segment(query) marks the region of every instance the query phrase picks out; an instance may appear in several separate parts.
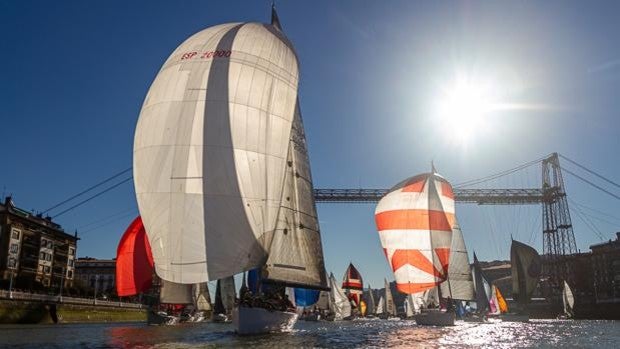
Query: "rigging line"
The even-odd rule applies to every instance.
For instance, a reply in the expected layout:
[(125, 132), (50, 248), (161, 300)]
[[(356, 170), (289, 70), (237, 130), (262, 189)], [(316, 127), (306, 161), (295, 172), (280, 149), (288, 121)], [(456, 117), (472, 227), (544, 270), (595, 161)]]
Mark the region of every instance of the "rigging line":
[(601, 187), (582, 177), (568, 170), (563, 167), (559, 167), (563, 170), (562, 171), (566, 172), (583, 181), (592, 186), (609, 195), (619, 200), (620, 200), (620, 196), (617, 195)]
[(134, 209), (133, 211), (128, 213), (113, 220), (84, 231), (80, 233), (80, 236), (82, 236), (87, 233), (100, 229), (113, 223), (115, 223), (127, 217), (129, 217), (135, 214)]
[(566, 157), (561, 154), (559, 154), (559, 156), (575, 165), (605, 181), (619, 188), (620, 188), (620, 184), (618, 184), (608, 179), (592, 170), (591, 170), (584, 166)]
[(42, 215), (80, 196), (106, 183), (114, 179), (127, 172), (132, 170), (132, 166), (108, 178), (103, 181), (96, 184), (84, 190), (79, 193), (74, 195), (67, 199), (41, 212)]
[(132, 176), (102, 191), (84, 200), (83, 200), (76, 204), (53, 216), (53, 218), (56, 218), (65, 213), (80, 206), (85, 203), (101, 195), (133, 179), (133, 176)]
[(514, 168), (496, 173), (482, 178), (476, 179), (471, 180), (454, 185), (455, 188), (467, 186), (477, 184), (494, 179), (510, 174), (533, 165), (540, 162), (549, 156), (545, 156), (536, 160), (531, 161), (518, 166)]

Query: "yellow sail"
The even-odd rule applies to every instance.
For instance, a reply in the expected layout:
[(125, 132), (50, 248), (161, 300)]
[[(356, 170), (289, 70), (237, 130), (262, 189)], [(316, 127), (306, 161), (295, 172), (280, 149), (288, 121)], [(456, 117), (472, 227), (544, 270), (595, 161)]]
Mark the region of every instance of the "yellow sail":
[(508, 307), (507, 303), (501, 293), (498, 287), (494, 287), (496, 292), (496, 296), (498, 303), (499, 309), (501, 313), (507, 313), (508, 311)]
[(365, 316), (366, 314), (367, 307), (366, 302), (362, 300), (361, 302), (360, 300), (360, 312), (361, 316)]

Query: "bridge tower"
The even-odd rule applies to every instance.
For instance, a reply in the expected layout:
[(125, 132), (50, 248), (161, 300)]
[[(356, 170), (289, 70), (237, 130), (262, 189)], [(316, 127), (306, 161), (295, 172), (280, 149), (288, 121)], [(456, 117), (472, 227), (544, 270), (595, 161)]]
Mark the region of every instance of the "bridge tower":
[(564, 280), (572, 280), (567, 257), (578, 252), (577, 249), (562, 174), (558, 154), (554, 153), (542, 161), (542, 198), (543, 249), (544, 257), (543, 273), (548, 279), (551, 293), (558, 293)]

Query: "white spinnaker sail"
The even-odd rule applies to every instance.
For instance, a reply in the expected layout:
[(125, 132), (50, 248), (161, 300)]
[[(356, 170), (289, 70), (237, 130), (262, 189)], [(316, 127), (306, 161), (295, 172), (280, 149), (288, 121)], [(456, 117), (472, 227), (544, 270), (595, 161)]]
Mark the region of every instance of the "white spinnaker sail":
[(330, 310), (334, 315), (334, 320), (341, 320), (351, 315), (351, 306), (348, 299), (336, 280), (333, 274), (330, 274), (329, 280), (330, 294)]
[(288, 150), (282, 202), (278, 216), (276, 229), (271, 233), (265, 234), (265, 241), (268, 247), (269, 256), (262, 272), (263, 282), (273, 282), (308, 288), (327, 288), (327, 284), (321, 239), (317, 214), (313, 193), (313, 187), (304, 131), (299, 107), (297, 103)]
[(379, 315), (384, 313), (385, 311), (385, 301), (384, 296), (380, 296), (379, 302), (378, 302), (376, 314), (378, 314)]
[(156, 272), (162, 279), (179, 283), (198, 283), (227, 277), (262, 265), (268, 255), (262, 237), (274, 230), (281, 199), (291, 127), (294, 118), (298, 81), (298, 61), (291, 44), (276, 27), (260, 23), (233, 23), (210, 27), (190, 37), (178, 47), (166, 61), (153, 82), (143, 104), (135, 133), (133, 166), (135, 187), (139, 209), (151, 244)]
[(440, 284), (442, 297), (446, 298), (450, 297), (457, 300), (474, 300), (474, 285), (466, 247), (462, 232), (456, 218), (452, 232), (452, 240), (450, 252), (450, 263), (448, 269), (448, 281)]

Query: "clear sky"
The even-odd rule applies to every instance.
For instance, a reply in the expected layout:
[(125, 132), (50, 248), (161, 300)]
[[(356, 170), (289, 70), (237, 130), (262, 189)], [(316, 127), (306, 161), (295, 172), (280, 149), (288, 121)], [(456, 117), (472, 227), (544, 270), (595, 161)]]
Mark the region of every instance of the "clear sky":
[[(277, 1), (279, 17), (301, 60), (300, 100), (307, 134), (315, 188), (386, 188), (414, 174), (428, 171), (433, 159), (439, 172), (454, 184), (505, 170), (556, 151), (618, 181), (620, 60), (618, 2), (550, 1), (479, 2), (363, 1)], [(5, 195), (12, 194), (18, 207), (41, 211), (131, 165), (134, 130), (141, 105), (152, 80), (169, 54), (188, 36), (209, 26), (228, 22), (269, 21), (270, 1), (0, 1), (0, 135), (1, 139), (0, 188)], [(319, 204), (319, 211), (327, 269), (341, 277), (349, 260), (356, 264), (366, 280), (379, 287), (383, 277), (393, 278), (380, 246), (373, 219), (374, 204)], [(482, 260), (508, 259), (510, 234), (542, 250), (540, 206), (483, 207), (459, 203), (456, 210), (471, 254), (474, 249)], [(138, 211), (131, 181), (56, 219), (68, 232), (80, 231), (79, 256), (113, 258), (119, 237)], [(609, 214), (605, 216), (582, 207), (600, 232), (595, 233), (572, 211), (577, 246), (584, 252), (591, 244), (612, 238), (619, 225), (618, 202), (565, 174), (568, 194), (572, 201)], [(455, 82), (463, 78), (490, 90), (495, 107), (473, 122), (441, 117), (439, 105)], [(489, 187), (540, 187), (540, 167), (533, 167), (484, 186)]]

